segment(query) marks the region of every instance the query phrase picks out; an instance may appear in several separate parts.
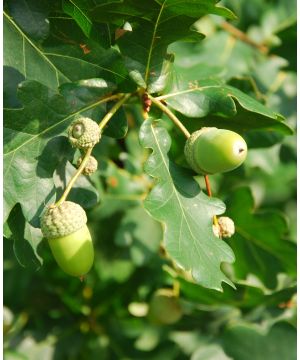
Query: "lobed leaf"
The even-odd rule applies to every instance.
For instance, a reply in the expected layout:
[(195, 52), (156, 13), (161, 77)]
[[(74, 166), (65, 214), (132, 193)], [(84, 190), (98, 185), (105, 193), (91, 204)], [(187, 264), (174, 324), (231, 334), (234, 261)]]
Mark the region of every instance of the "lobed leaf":
[[(79, 101), (74, 103), (74, 94), (70, 101), (65, 88), (63, 93), (66, 97), (52, 91), (43, 85), (33, 81), (25, 81), (19, 86), (18, 95), (23, 104), (23, 108), (13, 109), (5, 109), (4, 114), (4, 176), (11, 180), (5, 182), (4, 199), (4, 219), (6, 220), (11, 210), (19, 202), (27, 222), (31, 222), (34, 226), (38, 226), (39, 215), (46, 204), (55, 200), (55, 189), (53, 181), (53, 173), (57, 166), (68, 154), (71, 148), (65, 137), (57, 137), (62, 134), (77, 114), (88, 114), (93, 109), (99, 106), (100, 99), (94, 93), (103, 96), (111, 91), (111, 87), (105, 82), (98, 81), (98, 85), (93, 81), (94, 87), (90, 90), (94, 97), (90, 94), (94, 101), (90, 101), (88, 106)], [(84, 93), (87, 97), (88, 87)], [(98, 86), (98, 92), (94, 89)]]
[(144, 202), (145, 209), (157, 220), (164, 223), (164, 244), (167, 252), (178, 265), (187, 271), (191, 271), (193, 278), (200, 284), (211, 289), (222, 290), (221, 284), (223, 281), (233, 286), (231, 282), (220, 269), (221, 262), (234, 262), (234, 254), (227, 244), (214, 236), (212, 229), (212, 222), (213, 216), (223, 213), (225, 209), (224, 205), (220, 200), (206, 196), (201, 190), (198, 183), (194, 179), (189, 171), (178, 166), (169, 159), (168, 154), (171, 144), (171, 140), (167, 132), (157, 121), (147, 120), (142, 126), (140, 132), (140, 142), (146, 148), (151, 148), (153, 151), (145, 165), (145, 172), (158, 180), (156, 184)]
[(225, 127), (236, 127), (241, 131), (253, 129), (264, 129), (270, 131), (279, 131), (286, 134), (292, 134), (293, 130), (284, 122), (282, 116), (274, 112), (241, 91), (218, 80), (206, 79), (193, 82), (188, 85), (181, 83), (178, 85), (174, 85), (172, 90), (162, 97), (170, 107), (190, 118), (203, 118), (209, 115), (205, 122), (211, 126), (217, 126), (214, 124), (221, 124)]
[[(127, 31), (117, 41), (123, 55), (127, 56), (127, 66), (132, 77), (141, 87), (146, 87), (149, 93), (156, 92), (162, 90), (165, 86), (170, 73), (164, 69), (167, 53), (167, 49), (168, 45), (175, 41), (181, 40), (188, 41), (197, 41), (204, 37), (196, 29), (192, 29), (192, 25), (201, 17), (208, 14), (214, 14), (230, 18), (234, 18), (233, 13), (229, 10), (220, 6), (217, 6), (215, 0), (188, 0), (183, 3), (175, 0), (162, 0), (156, 1), (152, 0), (142, 2), (138, 0), (126, 0), (118, 4), (100, 4), (90, 9), (90, 16), (97, 21), (102, 22), (109, 22), (114, 24), (121, 25), (126, 21), (130, 23), (132, 27), (132, 31)], [(165, 78), (163, 82), (161, 77)]]

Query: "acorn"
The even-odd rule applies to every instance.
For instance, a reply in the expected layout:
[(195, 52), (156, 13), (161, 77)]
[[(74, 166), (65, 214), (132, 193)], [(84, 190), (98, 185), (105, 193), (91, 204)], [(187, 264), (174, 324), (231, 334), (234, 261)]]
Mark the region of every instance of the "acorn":
[[(83, 175), (90, 175), (96, 171), (98, 167), (98, 162), (95, 157), (91, 156), (89, 156), (89, 158), (82, 172)], [(80, 157), (77, 162), (77, 166), (78, 168), (81, 164), (84, 158)]]
[(227, 172), (236, 168), (242, 164), (246, 158), (247, 154), (247, 145), (244, 139), (238, 134), (232, 131), (224, 129), (220, 129), (213, 127), (207, 127), (199, 130), (191, 134), (191, 135), (186, 142), (184, 151), (187, 162), (194, 171), (199, 174), (211, 174)]
[(71, 144), (74, 147), (85, 150), (92, 147), (100, 141), (101, 135), (100, 129), (98, 124), (94, 121), (89, 118), (84, 117), (80, 117), (71, 124), (68, 129), (68, 137)]
[(234, 235), (235, 231), (235, 226), (233, 221), (231, 218), (227, 217), (223, 216), (225, 217), (219, 217), (218, 220), (218, 225), (213, 225), (213, 231), (216, 236), (222, 238), (229, 238)]
[(149, 304), (148, 319), (153, 323), (163, 325), (168, 325), (173, 324), (180, 320), (183, 315), (183, 311), (179, 301), (178, 297), (174, 295), (172, 289), (158, 289), (153, 295), (151, 299)]
[(74, 202), (66, 201), (58, 206), (53, 205), (47, 208), (41, 219), (41, 230), (44, 236), (48, 241), (51, 250), (56, 261), (63, 271), (72, 276), (81, 277), (87, 273), (92, 267), (94, 259), (94, 250), (91, 236), (88, 228), (86, 224), (87, 220), (86, 214), (83, 208)]

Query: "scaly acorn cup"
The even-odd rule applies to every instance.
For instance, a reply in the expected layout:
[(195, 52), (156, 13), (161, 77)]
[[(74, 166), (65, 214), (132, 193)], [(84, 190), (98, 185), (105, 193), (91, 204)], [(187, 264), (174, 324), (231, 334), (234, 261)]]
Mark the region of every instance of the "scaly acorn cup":
[(203, 128), (191, 134), (191, 135), (186, 142), (184, 150), (186, 159), (188, 163), (195, 172), (199, 174), (211, 174), (227, 172), (236, 168), (243, 163), (247, 155), (247, 145), (244, 139), (238, 134), (232, 131), (223, 129), (218, 129), (214, 127), (206, 127), (208, 128)]
[(94, 251), (91, 236), (88, 228), (86, 224), (87, 220), (86, 214), (83, 208), (74, 202), (66, 201), (58, 206), (51, 206), (46, 210), (41, 219), (41, 229), (44, 236), (48, 241), (51, 250), (56, 261), (63, 271), (72, 276), (80, 277), (86, 274), (92, 267), (94, 259)]
[(71, 144), (74, 147), (85, 150), (92, 147), (99, 142), (101, 135), (100, 129), (98, 124), (94, 121), (89, 118), (80, 117), (71, 124), (68, 129), (68, 137)]
[[(90, 175), (96, 171), (98, 167), (98, 162), (95, 157), (91, 156), (90, 155), (86, 165), (85, 166), (82, 172), (83, 175)], [(81, 164), (84, 158), (80, 157), (77, 162), (77, 166), (78, 168)]]
[(179, 299), (176, 297), (171, 289), (160, 289), (155, 292), (150, 301), (149, 305), (148, 318), (151, 322), (155, 324), (166, 325), (173, 324), (180, 320), (183, 314), (182, 308), (180, 304)]

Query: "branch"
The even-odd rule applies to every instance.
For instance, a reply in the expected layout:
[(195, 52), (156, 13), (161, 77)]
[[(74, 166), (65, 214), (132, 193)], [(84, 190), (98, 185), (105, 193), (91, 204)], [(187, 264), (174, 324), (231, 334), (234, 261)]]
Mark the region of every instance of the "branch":
[(257, 49), (264, 54), (266, 54), (268, 53), (268, 49), (266, 45), (256, 43), (255, 41), (248, 37), (248, 35), (243, 32), (227, 22), (224, 22), (220, 24), (221, 29), (222, 28), (229, 33), (239, 40), (246, 43), (251, 46)]
[(185, 127), (182, 123), (175, 115), (171, 110), (160, 101), (150, 95), (148, 95), (152, 102), (166, 114), (174, 123), (183, 133), (186, 137), (187, 138), (191, 137), (190, 136), (190, 133)]

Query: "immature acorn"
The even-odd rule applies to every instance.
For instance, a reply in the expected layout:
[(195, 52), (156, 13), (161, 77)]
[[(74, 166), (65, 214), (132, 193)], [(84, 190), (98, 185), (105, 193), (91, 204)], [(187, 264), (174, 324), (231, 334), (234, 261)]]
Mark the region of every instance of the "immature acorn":
[(92, 147), (99, 142), (101, 135), (100, 129), (97, 123), (89, 118), (84, 117), (80, 117), (71, 124), (68, 129), (68, 134), (69, 140), (72, 146), (81, 149), (85, 150)]
[(235, 227), (234, 223), (232, 219), (228, 217), (219, 217), (218, 220), (218, 225), (213, 225), (213, 230), (214, 234), (218, 237), (225, 238), (229, 238), (234, 235), (235, 231)]
[[(95, 157), (91, 156), (90, 155), (86, 165), (85, 166), (82, 172), (83, 175), (90, 175), (96, 171), (98, 167), (98, 162)], [(77, 166), (78, 168), (81, 164), (83, 159), (80, 157), (77, 162)]]
[(199, 174), (210, 174), (221, 173), (233, 170), (243, 163), (247, 154), (247, 145), (244, 139), (238, 134), (232, 131), (223, 129), (218, 129), (214, 127), (205, 127), (191, 134), (185, 145), (184, 149), (186, 160), (193, 170)]
[(73, 276), (80, 277), (84, 275), (89, 271), (93, 264), (94, 254), (93, 244), (89, 230), (86, 224), (87, 220), (86, 214), (83, 208), (74, 202), (66, 201), (58, 206), (51, 206), (46, 210), (41, 219), (41, 229), (44, 236), (48, 241), (54, 257), (59, 266), (68, 274)]
[(158, 324), (162, 324), (166, 325), (173, 324), (180, 320), (183, 315), (183, 311), (178, 298), (173, 293), (172, 289), (158, 289), (153, 295), (151, 299), (149, 304), (148, 319), (153, 323)]

